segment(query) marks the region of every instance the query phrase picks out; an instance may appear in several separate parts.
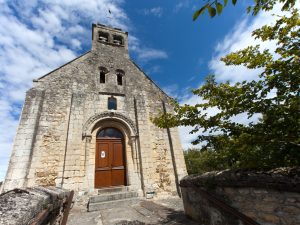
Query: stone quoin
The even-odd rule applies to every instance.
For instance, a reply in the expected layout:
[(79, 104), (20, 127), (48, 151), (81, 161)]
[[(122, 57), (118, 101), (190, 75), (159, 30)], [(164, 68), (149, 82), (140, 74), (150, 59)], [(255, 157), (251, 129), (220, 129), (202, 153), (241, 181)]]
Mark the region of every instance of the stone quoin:
[(179, 194), (178, 181), (187, 174), (181, 145), (177, 128), (165, 129), (158, 128), (151, 122), (151, 118), (162, 112), (172, 112), (171, 99), (131, 60), (128, 51), (128, 33), (116, 28), (112, 28), (99, 24), (92, 24), (92, 49), (86, 53), (45, 75), (33, 81), (33, 87), (27, 91), (18, 129), (15, 138), (11, 157), (6, 177), (1, 190), (6, 191), (17, 187), (46, 186), (54, 186), (92, 193), (100, 188), (114, 186), (127, 186), (132, 190), (136, 190), (143, 196), (148, 192), (153, 192), (158, 196), (169, 195)]

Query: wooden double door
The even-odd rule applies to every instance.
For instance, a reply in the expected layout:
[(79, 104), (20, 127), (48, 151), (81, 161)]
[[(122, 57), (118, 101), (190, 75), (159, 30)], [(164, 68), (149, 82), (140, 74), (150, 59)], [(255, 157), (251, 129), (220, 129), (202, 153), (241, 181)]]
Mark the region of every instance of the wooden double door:
[(124, 148), (123, 139), (119, 138), (105, 138), (101, 139), (97, 139), (96, 144), (96, 151), (95, 174), (95, 188), (98, 188), (114, 186), (126, 185), (126, 170), (125, 165)]

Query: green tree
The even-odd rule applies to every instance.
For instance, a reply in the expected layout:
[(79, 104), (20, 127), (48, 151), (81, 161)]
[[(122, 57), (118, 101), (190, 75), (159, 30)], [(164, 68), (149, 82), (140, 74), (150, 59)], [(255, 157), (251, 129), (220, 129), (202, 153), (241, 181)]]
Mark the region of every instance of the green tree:
[[(254, 4), (247, 7), (247, 12), (252, 14), (255, 15), (261, 10), (266, 11), (273, 9), (274, 5), (278, 3), (282, 3), (282, 10), (285, 11), (289, 10), (295, 6), (296, 0), (253, 0)], [(228, 0), (207, 0), (205, 4), (199, 9), (195, 12), (193, 16), (193, 20), (195, 20), (202, 14), (207, 10), (209, 14), (212, 18), (213, 17), (222, 13), (224, 7), (226, 7), (228, 3)], [(237, 4), (237, 0), (231, 0), (232, 4), (235, 5)]]
[(189, 174), (194, 174), (215, 170), (220, 170), (230, 168), (228, 165), (226, 158), (229, 157), (222, 154), (218, 153), (214, 151), (199, 151), (199, 149), (193, 148), (185, 151), (184, 152), (184, 156), (187, 168), (188, 175)]
[[(259, 75), (260, 79), (255, 81), (244, 81), (240, 83), (230, 84), (229, 82), (223, 83), (217, 83), (214, 76), (208, 76), (204, 85), (192, 92), (204, 101), (195, 105), (181, 105), (174, 100), (175, 114), (162, 114), (152, 120), (156, 125), (162, 128), (180, 126), (193, 126), (192, 134), (204, 129), (204, 133), (200, 134), (193, 144), (202, 143), (201, 153), (203, 157), (202, 164), (207, 170), (227, 168), (251, 168), (268, 169), (283, 166), (300, 166), (300, 28), (300, 20), (297, 10), (293, 10), (290, 16), (279, 17), (274, 26), (266, 25), (254, 31), (252, 36), (263, 41), (276, 41), (275, 54), (267, 49), (261, 51), (260, 46), (250, 46), (244, 49), (230, 54), (221, 59), (226, 65), (243, 65), (250, 69), (260, 68), (262, 72)], [(249, 118), (255, 115), (262, 115), (256, 123), (241, 124), (233, 121), (232, 117), (245, 112)], [(209, 115), (206, 110), (212, 107), (217, 108), (218, 112), (214, 115)], [(213, 164), (215, 159), (219, 165)], [(211, 163), (211, 167), (204, 166)]]

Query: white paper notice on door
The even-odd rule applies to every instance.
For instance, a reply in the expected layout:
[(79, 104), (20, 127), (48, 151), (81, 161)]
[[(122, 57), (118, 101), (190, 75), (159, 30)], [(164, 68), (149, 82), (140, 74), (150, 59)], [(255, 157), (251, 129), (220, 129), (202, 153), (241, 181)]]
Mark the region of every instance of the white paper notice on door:
[(105, 158), (105, 151), (101, 151), (101, 158)]

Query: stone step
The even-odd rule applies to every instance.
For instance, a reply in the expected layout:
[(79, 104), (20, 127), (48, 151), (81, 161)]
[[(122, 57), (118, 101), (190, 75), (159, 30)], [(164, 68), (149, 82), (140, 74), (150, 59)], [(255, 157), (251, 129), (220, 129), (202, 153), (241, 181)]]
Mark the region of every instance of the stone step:
[(119, 186), (115, 187), (111, 187), (98, 189), (98, 193), (99, 195), (102, 194), (109, 193), (118, 192), (122, 192), (129, 191), (129, 187), (127, 186)]
[(129, 198), (118, 200), (101, 202), (93, 203), (89, 202), (88, 205), (88, 210), (89, 212), (94, 211), (106, 209), (119, 208), (121, 207), (122, 208), (128, 207), (134, 204), (137, 204), (141, 199), (138, 197), (132, 197), (134, 198)]
[(98, 203), (102, 202), (111, 201), (119, 200), (129, 198), (138, 197), (138, 193), (135, 191), (125, 191), (123, 192), (107, 193), (95, 196), (92, 196), (89, 198), (89, 202), (92, 203)]

